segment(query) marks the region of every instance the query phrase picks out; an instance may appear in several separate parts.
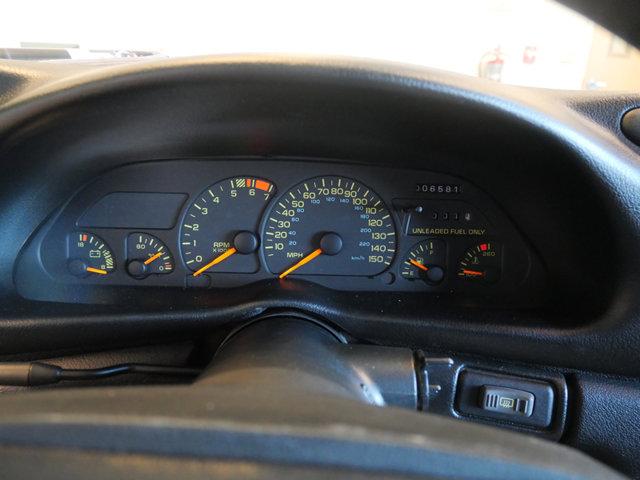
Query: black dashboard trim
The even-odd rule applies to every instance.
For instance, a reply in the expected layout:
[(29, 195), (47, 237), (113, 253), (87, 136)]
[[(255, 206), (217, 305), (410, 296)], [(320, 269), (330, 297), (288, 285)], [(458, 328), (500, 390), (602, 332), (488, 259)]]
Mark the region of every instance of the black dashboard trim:
[[(392, 156), (397, 167), (419, 167), (467, 177), (491, 194), (530, 239), (550, 270), (556, 291), (569, 300), (555, 312), (494, 311), (470, 312), (434, 308), (420, 318), (403, 319), (401, 307), (389, 314), (389, 308), (334, 309), (331, 299), (315, 306), (303, 299), (314, 295), (294, 292), (294, 304), (327, 318), (336, 319), (349, 331), (368, 341), (412, 345), (438, 351), (485, 352), (515, 360), (543, 359), (551, 364), (633, 375), (640, 374), (636, 347), (640, 332), (640, 273), (638, 199), (640, 195), (636, 150), (608, 127), (582, 113), (586, 110), (616, 117), (639, 97), (631, 95), (616, 104), (597, 94), (576, 99), (573, 95), (497, 85), (480, 80), (400, 65), (386, 65), (348, 60), (280, 59), (273, 57), (223, 57), (151, 61), (104, 67), (1, 63), (2, 77), (18, 78), (0, 107), (1, 204), (0, 221), (12, 228), (0, 241), (0, 288), (4, 296), (1, 351), (10, 352), (69, 347), (84, 348), (99, 341), (97, 333), (121, 327), (120, 333), (106, 336), (118, 342), (134, 342), (144, 329), (161, 337), (254, 314), (271, 305), (247, 302), (240, 308), (218, 308), (219, 303), (208, 297), (199, 308), (183, 315), (173, 311), (89, 310), (52, 303), (38, 306), (15, 297), (12, 276), (14, 262), (25, 241), (52, 209), (90, 179), (117, 166), (138, 161), (237, 154), (329, 158), (379, 165)], [(611, 275), (603, 280), (590, 274), (590, 265), (604, 265)], [(594, 249), (575, 248), (587, 239)], [(427, 161), (420, 152), (437, 152)]]

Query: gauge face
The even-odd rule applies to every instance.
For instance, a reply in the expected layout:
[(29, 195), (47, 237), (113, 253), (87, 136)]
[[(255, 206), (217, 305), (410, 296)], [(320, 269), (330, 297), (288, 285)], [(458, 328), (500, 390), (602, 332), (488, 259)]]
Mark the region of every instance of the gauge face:
[(201, 193), (187, 209), (181, 228), (180, 246), (183, 259), (186, 265), (196, 276), (205, 272), (252, 273), (258, 271), (260, 265), (256, 251), (259, 245), (259, 240), (257, 232), (260, 219), (267, 203), (275, 192), (275, 186), (267, 180), (251, 177), (238, 177), (224, 180), (210, 186)]
[(263, 235), (263, 250), (267, 265), (271, 272), (279, 274), (281, 278), (291, 274), (372, 276), (382, 272), (392, 263), (396, 248), (396, 236), (394, 222), (385, 204), (374, 192), (364, 185), (351, 179), (335, 176), (311, 178), (287, 192), (275, 203), (266, 220)]
[(68, 240), (68, 269), (70, 273), (78, 277), (97, 276), (105, 276), (112, 272), (115, 268), (115, 262), (113, 254), (109, 246), (99, 236), (86, 232), (80, 232), (69, 235)]
[(154, 274), (168, 274), (172, 272), (175, 266), (173, 257), (170, 251), (163, 242), (156, 237), (146, 233), (131, 233), (127, 239), (127, 272), (132, 276), (136, 278), (144, 278), (149, 275)]
[(446, 254), (446, 245), (444, 241), (437, 239), (429, 239), (418, 243), (412, 247), (402, 265), (401, 276), (406, 279), (411, 281), (420, 280), (432, 285), (436, 285), (442, 282), (445, 276)]
[(494, 283), (499, 280), (501, 271), (501, 245), (495, 242), (486, 241), (475, 246), (467, 250), (459, 262), (457, 276), (465, 280), (482, 283)]

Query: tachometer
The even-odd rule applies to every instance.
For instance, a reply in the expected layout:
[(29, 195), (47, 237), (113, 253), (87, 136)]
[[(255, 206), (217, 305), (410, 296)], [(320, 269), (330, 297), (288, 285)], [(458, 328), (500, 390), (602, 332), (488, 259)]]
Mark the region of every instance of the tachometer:
[(392, 262), (396, 249), (396, 235), (393, 218), (382, 200), (371, 189), (352, 179), (336, 176), (327, 176), (309, 179), (287, 191), (274, 206), (266, 219), (263, 235), (263, 250), (269, 270), (283, 278), (291, 274), (372, 276), (383, 272)]
[(181, 229), (180, 245), (183, 258), (188, 268), (192, 271), (194, 276), (198, 276), (207, 271), (241, 273), (253, 273), (259, 269), (259, 262), (256, 252), (259, 246), (259, 239), (257, 233), (259, 221), (266, 204), (275, 191), (274, 185), (267, 180), (250, 177), (239, 177), (223, 180), (205, 189), (187, 209)]

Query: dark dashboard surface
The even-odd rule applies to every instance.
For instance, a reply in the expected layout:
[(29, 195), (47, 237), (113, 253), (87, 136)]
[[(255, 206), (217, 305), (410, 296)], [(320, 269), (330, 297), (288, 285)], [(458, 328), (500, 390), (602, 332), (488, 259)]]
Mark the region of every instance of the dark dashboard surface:
[[(0, 155), (3, 157), (0, 220), (9, 227), (0, 239), (1, 345), (4, 354), (126, 343), (186, 335), (215, 327), (229, 327), (271, 309), (291, 309), (319, 316), (364, 342), (453, 351), (614, 373), (637, 374), (637, 363), (627, 361), (636, 352), (640, 256), (637, 253), (637, 214), (632, 205), (640, 188), (636, 168), (637, 149), (622, 136), (618, 121), (625, 111), (640, 102), (636, 96), (534, 91), (405, 66), (342, 60), (244, 57), (153, 60), (119, 65), (13, 63), (0, 74), (6, 87), (0, 114)], [(203, 251), (186, 249), (189, 215), (207, 207), (200, 202), (211, 185), (244, 179), (241, 214), (233, 209), (218, 209), (224, 221), (194, 222), (213, 233), (195, 239)], [(351, 217), (326, 213), (333, 208), (322, 198), (304, 198), (305, 186), (324, 189), (320, 181), (355, 181), (354, 188), (336, 202), (351, 207)], [(298, 223), (287, 227), (280, 201), (310, 201)], [(371, 227), (358, 225), (369, 206), (353, 203), (380, 200), (387, 212), (373, 219)], [(328, 235), (323, 253), (281, 279), (277, 278), (321, 247), (324, 234), (337, 234), (343, 246), (337, 247), (336, 236)], [(237, 253), (193, 276), (232, 247), (249, 253)], [(161, 264), (138, 252), (148, 247), (162, 253)], [(265, 201), (251, 204), (247, 178)], [(412, 252), (431, 273), (405, 263)], [(469, 212), (476, 225), (451, 227)], [(269, 257), (267, 247), (282, 243), (282, 256)], [(269, 241), (265, 225), (282, 222)], [(489, 257), (483, 268), (467, 267)], [(354, 217), (352, 206), (366, 209)]]
[[(0, 220), (6, 229), (0, 239), (0, 354), (3, 359), (34, 358), (189, 339), (204, 343), (260, 316), (284, 313), (319, 319), (360, 344), (403, 347), (436, 355), (490, 360), (501, 369), (536, 368), (542, 375), (567, 379), (570, 418), (562, 440), (624, 463), (639, 449), (637, 427), (625, 414), (637, 410), (640, 325), (640, 253), (638, 148), (622, 135), (619, 122), (626, 111), (640, 105), (638, 95), (558, 92), (515, 88), (413, 67), (338, 60), (227, 57), (142, 62), (119, 65), (12, 64), (0, 67)], [(628, 434), (602, 436), (600, 417), (608, 425), (624, 425)], [(609, 409), (612, 384), (619, 409)]]
[(556, 437), (640, 479), (638, 412), (640, 360), (639, 148), (619, 129), (624, 113), (640, 106), (638, 93), (563, 92), (511, 87), (415, 67), (338, 59), (254, 57), (149, 60), (119, 65), (0, 63), (0, 269), (0, 357), (3, 361), (98, 355), (110, 358), (116, 348), (156, 348), (161, 342), (191, 342), (207, 348), (218, 344), (229, 332), (257, 318), (283, 314), (320, 320), (358, 345), (408, 348), (419, 358), (459, 358), (493, 365), (494, 372), (536, 372), (543, 377), (561, 379), (566, 388), (559, 409), (567, 412)]
[(406, 292), (444, 296), (454, 303), (458, 299), (490, 300), (495, 305), (541, 306), (545, 291), (544, 268), (536, 255), (501, 208), (487, 194), (463, 179), (428, 171), (364, 166), (341, 162), (236, 158), (232, 159), (187, 160), (141, 163), (113, 170), (86, 185), (39, 229), (21, 254), (16, 273), (18, 292), (25, 298), (74, 302), (118, 303), (122, 291), (110, 287), (128, 288), (133, 295), (143, 287), (172, 287), (176, 289), (225, 289), (278, 278), (282, 282), (305, 280), (335, 290), (354, 291)]

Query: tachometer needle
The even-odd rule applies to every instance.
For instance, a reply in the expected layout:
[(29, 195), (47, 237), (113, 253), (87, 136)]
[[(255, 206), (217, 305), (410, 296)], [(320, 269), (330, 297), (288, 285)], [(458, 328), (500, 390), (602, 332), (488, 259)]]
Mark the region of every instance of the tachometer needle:
[(223, 261), (237, 252), (236, 248), (232, 247), (217, 257), (207, 264), (200, 268), (200, 269), (193, 273), (193, 276), (196, 277), (200, 275), (208, 269), (213, 266)]
[(102, 275), (107, 275), (108, 273), (106, 270), (94, 268), (92, 267), (87, 267), (86, 270), (87, 272), (94, 273)]
[(318, 248), (311, 253), (304, 257), (294, 265), (279, 275), (279, 278), (282, 279), (284, 278), (294, 271), (315, 259), (316, 257), (320, 256), (323, 252), (321, 248)]
[(430, 269), (421, 263), (413, 259), (411, 259), (410, 258), (409, 263), (415, 266), (424, 271), (428, 271)]
[(159, 252), (154, 255), (148, 258), (144, 263), (144, 265), (148, 265), (160, 257), (162, 254), (163, 253)]
[(463, 274), (471, 276), (484, 276), (485, 273), (480, 271), (471, 270), (465, 269), (463, 269), (462, 272)]

